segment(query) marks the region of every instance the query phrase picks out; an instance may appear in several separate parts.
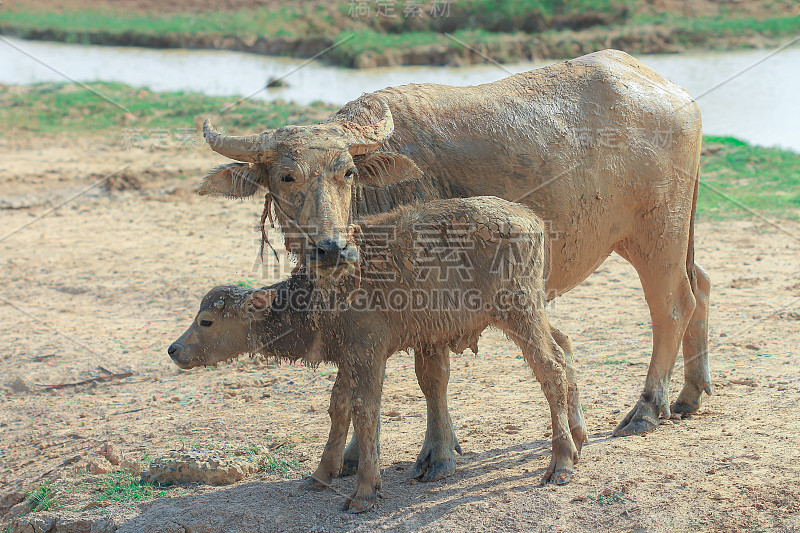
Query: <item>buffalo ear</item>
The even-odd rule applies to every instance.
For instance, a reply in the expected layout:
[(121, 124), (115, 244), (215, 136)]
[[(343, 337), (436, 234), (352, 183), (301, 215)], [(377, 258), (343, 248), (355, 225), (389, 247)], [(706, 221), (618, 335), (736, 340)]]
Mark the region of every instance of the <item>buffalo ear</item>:
[(422, 171), (409, 157), (395, 152), (373, 152), (354, 159), (358, 172), (357, 182), (362, 185), (372, 187), (385, 187), (400, 182), (422, 179), (423, 175)]
[(274, 290), (266, 290), (262, 289), (254, 292), (247, 297), (245, 304), (247, 311), (255, 313), (256, 312), (260, 312), (271, 307), (276, 293)]
[(231, 198), (243, 198), (252, 196), (260, 186), (266, 186), (265, 172), (259, 167), (251, 163), (231, 163), (214, 168), (205, 176), (202, 184), (196, 193), (202, 196), (223, 196)]

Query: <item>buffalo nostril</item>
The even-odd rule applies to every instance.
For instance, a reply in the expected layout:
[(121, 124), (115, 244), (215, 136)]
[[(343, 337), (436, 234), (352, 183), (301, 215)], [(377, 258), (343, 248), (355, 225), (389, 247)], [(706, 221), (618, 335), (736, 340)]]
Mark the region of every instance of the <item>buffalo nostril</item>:
[(168, 353), (170, 357), (173, 357), (177, 354), (178, 350), (178, 346), (174, 343), (168, 347)]

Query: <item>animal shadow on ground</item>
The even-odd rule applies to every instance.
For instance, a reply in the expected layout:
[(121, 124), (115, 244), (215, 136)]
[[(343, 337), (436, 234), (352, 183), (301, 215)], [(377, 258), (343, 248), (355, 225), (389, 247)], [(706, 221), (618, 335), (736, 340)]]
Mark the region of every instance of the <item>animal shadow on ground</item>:
[(350, 515), (341, 511), (347, 497), (355, 488), (355, 476), (335, 479), (330, 488), (321, 492), (308, 492), (300, 488), (300, 480), (254, 481), (203, 494), (161, 499), (142, 506), (138, 515), (119, 525), (118, 533), (140, 531), (155, 533), (201, 532), (342, 531), (385, 529), (411, 531), (440, 517), (462, 505), (491, 500), (500, 494), (531, 491), (542, 488), (540, 482), (549, 461), (551, 444), (549, 440), (537, 440), (502, 448), (491, 449), (481, 453), (467, 452), (458, 459), (458, 469), (454, 475), (441, 481), (429, 483), (411, 483), (407, 477), (414, 463), (407, 461), (396, 462), (382, 470), (382, 492), (375, 509), (361, 515)]

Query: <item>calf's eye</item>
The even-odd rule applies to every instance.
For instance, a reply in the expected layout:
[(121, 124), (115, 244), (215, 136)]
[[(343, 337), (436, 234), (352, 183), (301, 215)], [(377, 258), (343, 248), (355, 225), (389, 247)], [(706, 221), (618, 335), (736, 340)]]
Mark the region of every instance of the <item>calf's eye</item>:
[(199, 324), (200, 324), (201, 327), (209, 327), (213, 325), (213, 322), (214, 321), (205, 319), (206, 320), (201, 320)]
[(347, 170), (345, 174), (345, 178), (351, 179), (355, 177), (356, 173), (357, 172), (355, 168), (350, 168), (352, 169)]
[(281, 181), (285, 183), (290, 183), (295, 182), (295, 180), (291, 174), (286, 174), (282, 176), (281, 177)]

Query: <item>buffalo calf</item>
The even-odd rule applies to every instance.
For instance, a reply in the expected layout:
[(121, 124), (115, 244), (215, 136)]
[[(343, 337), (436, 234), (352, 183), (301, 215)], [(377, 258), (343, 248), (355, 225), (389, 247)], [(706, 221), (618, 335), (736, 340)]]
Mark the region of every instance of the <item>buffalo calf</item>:
[(372, 507), (380, 485), (378, 431), (383, 376), (387, 358), (400, 350), (442, 346), (458, 353), (469, 347), (477, 353), (477, 340), (487, 326), (497, 327), (518, 345), (546, 395), (552, 420), (552, 458), (544, 476), (544, 482), (568, 483), (586, 435), (570, 355), (561, 348), (569, 345), (565, 336), (550, 328), (544, 311), (545, 263), (547, 241), (543, 222), (526, 207), (493, 197), (442, 200), (405, 207), (364, 220), (356, 241), (363, 259), (356, 271), (350, 264), (333, 274), (317, 277), (304, 269), (283, 282), (257, 290), (227, 285), (213, 289), (204, 298), (194, 323), (169, 349), (170, 356), (182, 368), (209, 365), (247, 353), (315, 365), (325, 361), (339, 366), (330, 402), (331, 431), (318, 468), (305, 484), (308, 489), (325, 488), (342, 469), (344, 448), (351, 420), (357, 436), (359, 453), (356, 491), (346, 505), (350, 512), (361, 512)]

